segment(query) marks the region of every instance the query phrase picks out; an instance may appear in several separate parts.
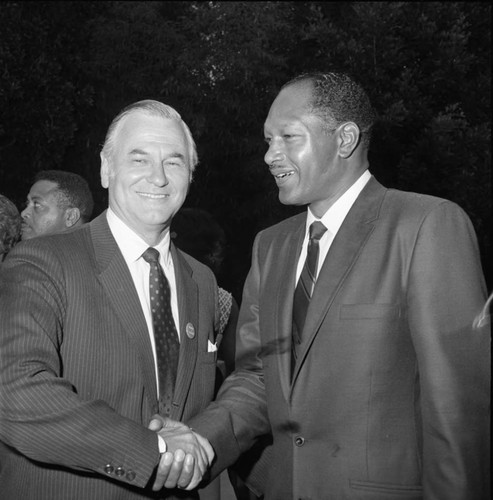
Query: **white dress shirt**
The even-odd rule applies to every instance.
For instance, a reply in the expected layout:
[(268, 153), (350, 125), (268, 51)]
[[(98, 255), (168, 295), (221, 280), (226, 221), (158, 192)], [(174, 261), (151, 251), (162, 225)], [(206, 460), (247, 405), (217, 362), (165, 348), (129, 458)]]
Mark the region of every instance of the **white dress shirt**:
[[(108, 224), (129, 269), (136, 288), (146, 321), (154, 358), (157, 387), (159, 395), (159, 385), (156, 352), (149, 293), (149, 275), (150, 265), (143, 259), (142, 255), (149, 245), (120, 219), (109, 207), (107, 217)], [(159, 261), (170, 284), (172, 313), (179, 339), (180, 337), (178, 305), (176, 283), (173, 261), (170, 254), (170, 235), (168, 231), (160, 242), (154, 248), (159, 251), (160, 257)]]
[(327, 230), (319, 241), (319, 256), (317, 270), (318, 275), (333, 241), (344, 220), (355, 201), (371, 177), (370, 171), (366, 170), (353, 184), (327, 211), (320, 220), (315, 217), (308, 207), (305, 231), (305, 235), (297, 267), (296, 282), (299, 280), (306, 258), (309, 236), (309, 227), (314, 221), (319, 220), (324, 224)]

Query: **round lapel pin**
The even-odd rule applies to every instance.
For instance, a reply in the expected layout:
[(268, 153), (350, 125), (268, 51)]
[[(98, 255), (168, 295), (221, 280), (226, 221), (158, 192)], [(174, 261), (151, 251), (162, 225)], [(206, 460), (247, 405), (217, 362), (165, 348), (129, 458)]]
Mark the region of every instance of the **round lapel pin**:
[(194, 326), (190, 323), (187, 323), (186, 328), (186, 333), (189, 339), (193, 339), (195, 336), (195, 330)]

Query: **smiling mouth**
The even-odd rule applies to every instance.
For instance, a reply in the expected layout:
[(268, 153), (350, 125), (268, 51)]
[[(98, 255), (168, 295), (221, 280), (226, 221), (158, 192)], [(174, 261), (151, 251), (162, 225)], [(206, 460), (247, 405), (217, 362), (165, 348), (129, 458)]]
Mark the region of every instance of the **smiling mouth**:
[(138, 194), (141, 196), (152, 199), (163, 199), (169, 196), (169, 194), (155, 194), (151, 193), (139, 192)]
[(294, 174), (293, 170), (292, 171), (286, 172), (280, 173), (274, 176), (277, 179), (283, 179), (290, 176)]

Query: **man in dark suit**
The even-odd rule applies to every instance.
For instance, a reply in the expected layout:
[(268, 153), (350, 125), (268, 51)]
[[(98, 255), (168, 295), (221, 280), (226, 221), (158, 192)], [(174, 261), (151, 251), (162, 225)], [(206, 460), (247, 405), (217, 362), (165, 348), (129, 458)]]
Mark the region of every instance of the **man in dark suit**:
[(285, 85), (272, 104), (264, 127), (268, 150), (264, 158), (277, 185), (281, 203), (308, 206), (308, 211), (260, 232), (254, 243), (251, 268), (245, 284), (237, 337), (237, 369), (224, 383), (216, 401), (189, 422), (195, 431), (209, 439), (217, 456), (212, 469), (229, 466), (263, 434), (273, 432), (273, 445), (252, 471), (251, 480), (266, 474), (263, 489), (266, 499), (354, 500), (486, 500), (489, 496), (489, 397), (490, 345), (489, 328), (473, 328), (474, 317), (481, 311), (486, 295), (475, 235), (469, 219), (457, 205), (443, 199), (384, 188), (369, 172), (367, 151), (374, 118), (370, 102), (362, 88), (346, 75), (330, 73), (303, 75)]
[[(177, 249), (170, 241), (169, 228), (172, 217), (184, 202), (197, 160), (195, 145), (189, 129), (174, 109), (156, 101), (140, 101), (124, 109), (111, 124), (101, 154), (101, 182), (109, 192), (109, 209), (88, 224), (72, 232), (35, 238), (18, 245), (3, 264), (0, 279), (0, 497), (5, 500), (62, 500), (170, 498), (198, 498), (192, 490), (199, 482), (214, 453), (205, 439), (187, 433), (156, 432), (147, 428), (152, 414), (167, 411), (172, 418), (185, 421), (207, 405), (213, 397), (217, 353), (214, 334), (217, 311), (217, 286), (211, 270)], [(166, 302), (167, 331), (172, 331), (177, 353), (174, 371), (162, 378), (163, 361), (157, 354), (163, 339), (153, 336), (162, 324), (151, 307), (153, 296), (151, 267), (163, 284), (161, 269), (168, 284), (170, 300)], [(144, 259), (149, 251), (157, 257), (153, 264)]]

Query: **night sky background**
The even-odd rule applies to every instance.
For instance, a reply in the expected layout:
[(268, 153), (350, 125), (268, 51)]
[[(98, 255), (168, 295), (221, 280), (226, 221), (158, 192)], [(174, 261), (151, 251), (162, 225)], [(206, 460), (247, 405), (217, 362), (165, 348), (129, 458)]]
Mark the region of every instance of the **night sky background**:
[(37, 2), (1, 2), (0, 14), (0, 191), (22, 209), (35, 172), (46, 168), (75, 171), (88, 179), (96, 201), (95, 217), (107, 206), (107, 197), (99, 182), (99, 153), (109, 122), (126, 104), (145, 98), (157, 99), (176, 108), (188, 124), (197, 143), (200, 162), (185, 206), (208, 210), (224, 228), (228, 239), (227, 254), (219, 282), (239, 299), (248, 268), (253, 238), (258, 231), (305, 208), (282, 206), (277, 197), (277, 189), (262, 159), (266, 150), (261, 129), (271, 103), (282, 84), (301, 72), (340, 70), (349, 72), (365, 86), (379, 115), (370, 152), (370, 170), (385, 186), (439, 196), (455, 201), (466, 210), (476, 229), (488, 286), (491, 291), (491, 7), (489, 2)]

